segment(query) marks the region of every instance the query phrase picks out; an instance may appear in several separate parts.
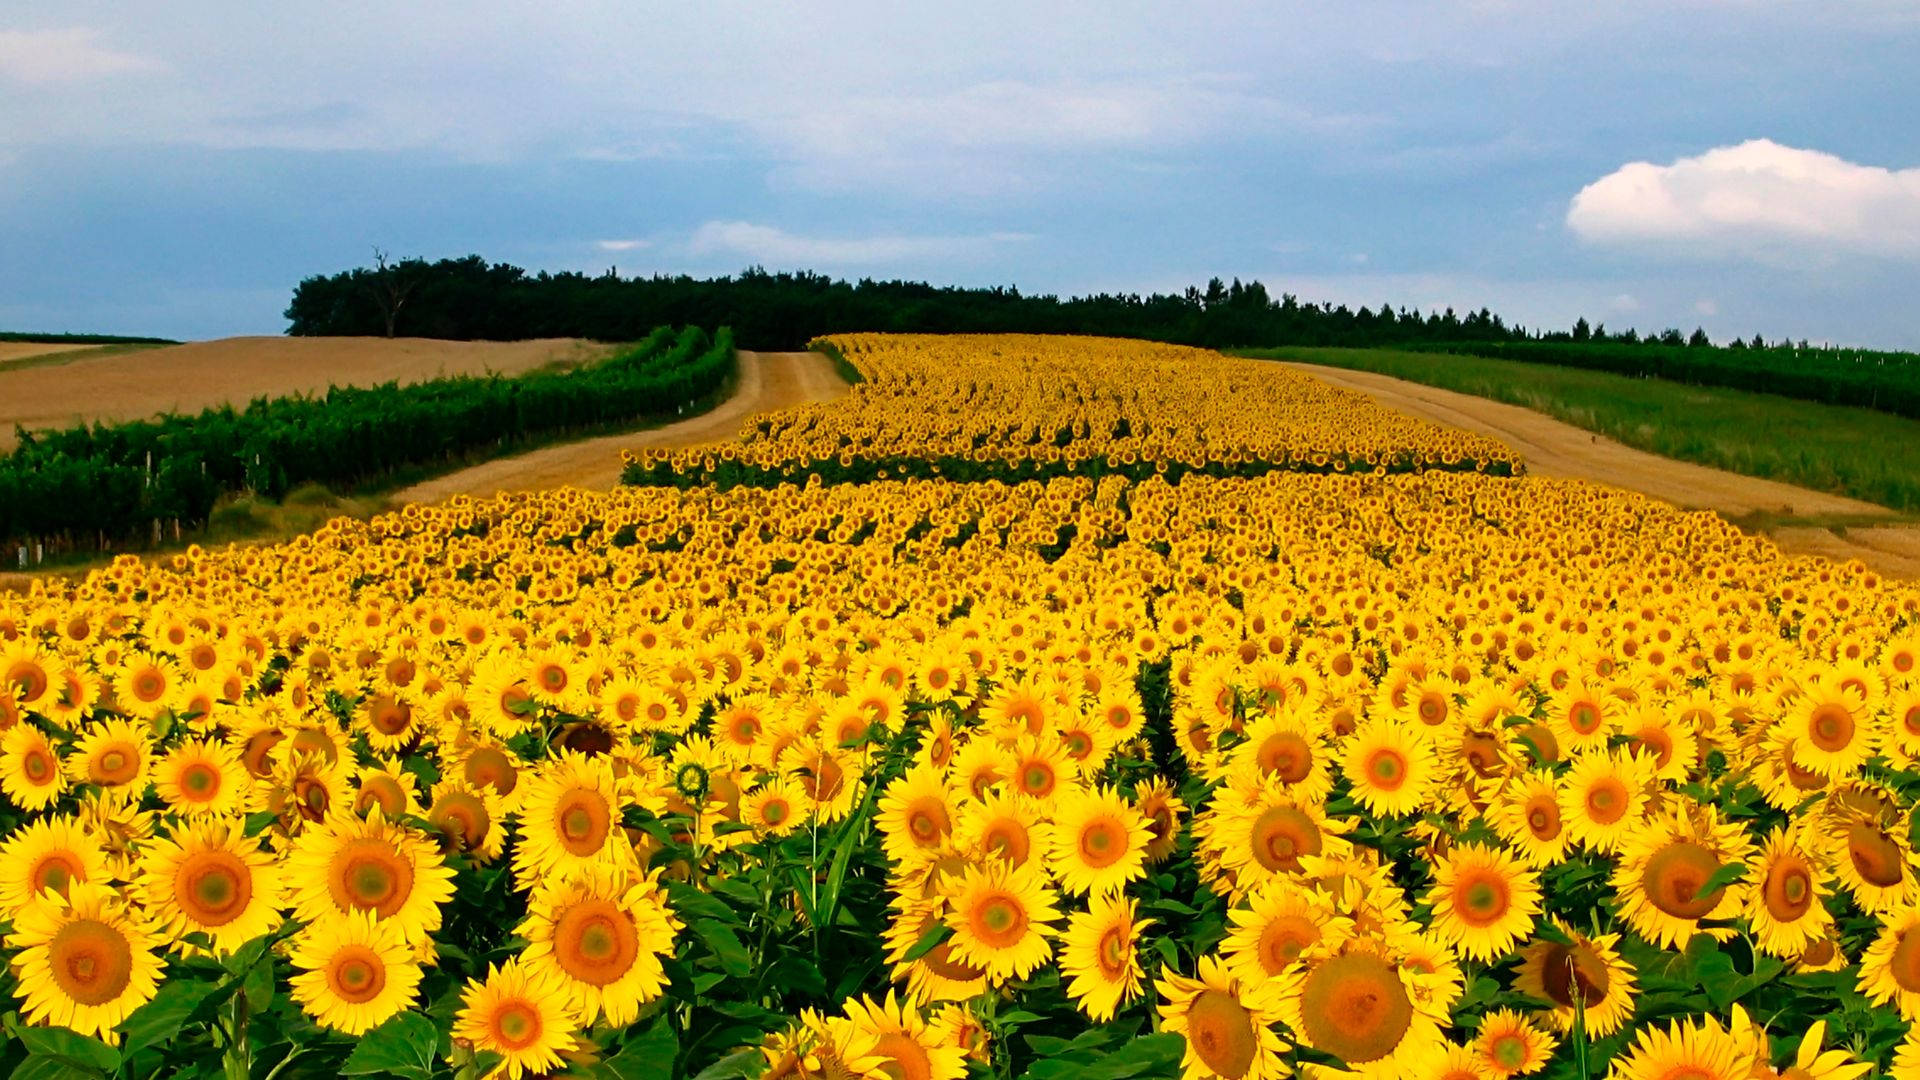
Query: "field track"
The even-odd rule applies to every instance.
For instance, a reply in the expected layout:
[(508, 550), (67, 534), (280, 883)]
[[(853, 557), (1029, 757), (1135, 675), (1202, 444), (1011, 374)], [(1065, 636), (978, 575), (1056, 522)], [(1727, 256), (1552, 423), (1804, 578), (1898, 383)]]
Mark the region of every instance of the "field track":
[(329, 386), (369, 386), (391, 381), (412, 383), (449, 375), (496, 373), (515, 375), (547, 365), (579, 363), (603, 354), (612, 347), (574, 339), (551, 339), (517, 342), (468, 342), (402, 338), (240, 337), (103, 355), (59, 364), (0, 370), (0, 452), (15, 446), (15, 424), (34, 429), (67, 427), (79, 422), (134, 420), (169, 411), (194, 412), (224, 403), (243, 405), (256, 397), (324, 392)]
[(501, 491), (532, 490), (566, 486), (606, 490), (619, 484), (622, 449), (689, 446), (731, 438), (750, 415), (805, 403), (832, 400), (847, 391), (847, 385), (824, 356), (811, 352), (742, 352), (739, 381), (733, 396), (712, 410), (689, 419), (653, 429), (594, 438), (549, 447), (491, 461), (423, 482), (393, 494), (393, 504), (436, 502), (456, 494), (490, 496)]
[[(1895, 512), (1872, 503), (1667, 458), (1641, 451), (1529, 409), (1375, 373), (1286, 361), (1287, 366), (1333, 384), (1366, 393), (1385, 406), (1431, 420), (1497, 438), (1521, 455), (1531, 473), (1543, 476), (1577, 478), (1641, 492), (1687, 509), (1713, 510), (1730, 517), (1897, 519)], [(1844, 560), (1854, 557), (1884, 572), (1920, 579), (1920, 529), (1900, 524), (1851, 526), (1843, 533), (1813, 524), (1782, 524), (1766, 530), (1784, 550)]]
[(4, 364), (57, 353), (78, 352), (102, 348), (100, 344), (78, 344), (54, 342), (16, 342), (0, 341), (0, 364)]

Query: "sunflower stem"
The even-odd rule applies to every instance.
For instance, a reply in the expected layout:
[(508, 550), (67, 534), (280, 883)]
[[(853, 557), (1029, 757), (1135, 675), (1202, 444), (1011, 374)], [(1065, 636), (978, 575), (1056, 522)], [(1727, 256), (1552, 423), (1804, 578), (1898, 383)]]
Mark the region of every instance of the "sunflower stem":
[(245, 993), (235, 993), (231, 999), (231, 1016), (228, 1028), (228, 1044), (223, 1059), (223, 1069), (227, 1080), (246, 1080), (253, 1075), (250, 1044), (248, 1036), (248, 1008)]

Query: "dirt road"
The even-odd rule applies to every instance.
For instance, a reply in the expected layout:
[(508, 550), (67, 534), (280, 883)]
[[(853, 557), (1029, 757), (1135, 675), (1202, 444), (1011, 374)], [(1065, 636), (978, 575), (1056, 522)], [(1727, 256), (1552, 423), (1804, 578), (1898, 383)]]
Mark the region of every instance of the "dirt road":
[(1813, 523), (1794, 523), (1793, 518), (1897, 519), (1895, 512), (1871, 503), (1658, 456), (1625, 445), (1526, 408), (1368, 372), (1286, 361), (1286, 366), (1333, 384), (1368, 394), (1385, 406), (1433, 421), (1497, 438), (1521, 455), (1531, 473), (1544, 476), (1578, 478), (1641, 492), (1687, 509), (1710, 509), (1732, 518), (1757, 517), (1787, 519), (1766, 528), (1768, 535), (1786, 551), (1841, 559), (1857, 558), (1885, 573), (1920, 579), (1920, 530), (1908, 525), (1851, 525), (1842, 530)]
[(847, 385), (824, 356), (810, 352), (741, 352), (739, 383), (733, 396), (712, 410), (692, 418), (661, 427), (562, 444), (487, 462), (417, 484), (392, 495), (394, 505), (438, 501), (454, 494), (490, 496), (504, 490), (532, 490), (565, 486), (606, 490), (618, 485), (623, 449), (690, 446), (732, 438), (750, 415), (800, 404), (831, 400), (846, 392)]

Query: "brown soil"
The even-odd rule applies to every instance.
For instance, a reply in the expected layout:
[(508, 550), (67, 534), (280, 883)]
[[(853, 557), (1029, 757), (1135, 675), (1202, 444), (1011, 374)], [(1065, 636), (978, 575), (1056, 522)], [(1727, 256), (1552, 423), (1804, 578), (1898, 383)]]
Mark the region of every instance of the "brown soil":
[(96, 344), (78, 344), (51, 342), (12, 342), (0, 341), (0, 364), (51, 354), (97, 349), (103, 346)]
[(567, 486), (608, 491), (619, 483), (622, 449), (692, 446), (732, 438), (750, 416), (807, 402), (831, 401), (849, 388), (826, 358), (813, 352), (782, 353), (741, 351), (739, 383), (732, 397), (709, 412), (662, 427), (583, 440), (490, 461), (418, 484), (392, 495), (394, 504), (435, 502), (456, 494), (490, 496), (502, 491), (523, 491)]
[[(1287, 366), (1333, 384), (1362, 392), (1390, 408), (1499, 439), (1517, 452), (1533, 475), (1576, 478), (1641, 492), (1684, 508), (1710, 510), (1766, 533), (1786, 551), (1843, 560), (1855, 558), (1885, 573), (1920, 579), (1920, 530), (1902, 522), (1896, 512), (1871, 503), (1658, 456), (1625, 445), (1526, 408), (1368, 372), (1291, 362)], [(1837, 526), (1803, 519), (1846, 519), (1850, 524)]]
[(423, 339), (240, 337), (77, 359), (67, 363), (0, 371), (0, 451), (13, 447), (15, 424), (32, 429), (65, 427), (95, 420), (126, 421), (168, 412), (193, 412), (224, 403), (243, 405), (256, 397), (322, 393), (330, 386), (369, 386), (391, 381), (410, 383), (451, 375), (488, 373), (517, 374), (551, 364), (577, 364), (603, 355), (611, 347), (569, 338), (513, 342), (460, 342)]

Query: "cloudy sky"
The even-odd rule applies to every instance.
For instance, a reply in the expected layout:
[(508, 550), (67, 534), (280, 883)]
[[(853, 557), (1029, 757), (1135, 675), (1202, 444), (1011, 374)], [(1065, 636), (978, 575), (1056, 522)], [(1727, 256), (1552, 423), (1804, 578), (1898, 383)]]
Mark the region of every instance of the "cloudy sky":
[(1311, 300), (1495, 310), (1530, 325), (1566, 326), (1578, 315), (1622, 325), (1920, 348), (1920, 1), (1413, 0), (1403, 3), (837, 3), (465, 2), (282, 4), (13, 0), (0, 9), (0, 329), (117, 331), (187, 337), (280, 332), (289, 291), (302, 276), (368, 262), (372, 248), (434, 257), (475, 253), (533, 268), (720, 274), (750, 265), (1060, 292), (1176, 290), (1214, 275), (1258, 279)]

